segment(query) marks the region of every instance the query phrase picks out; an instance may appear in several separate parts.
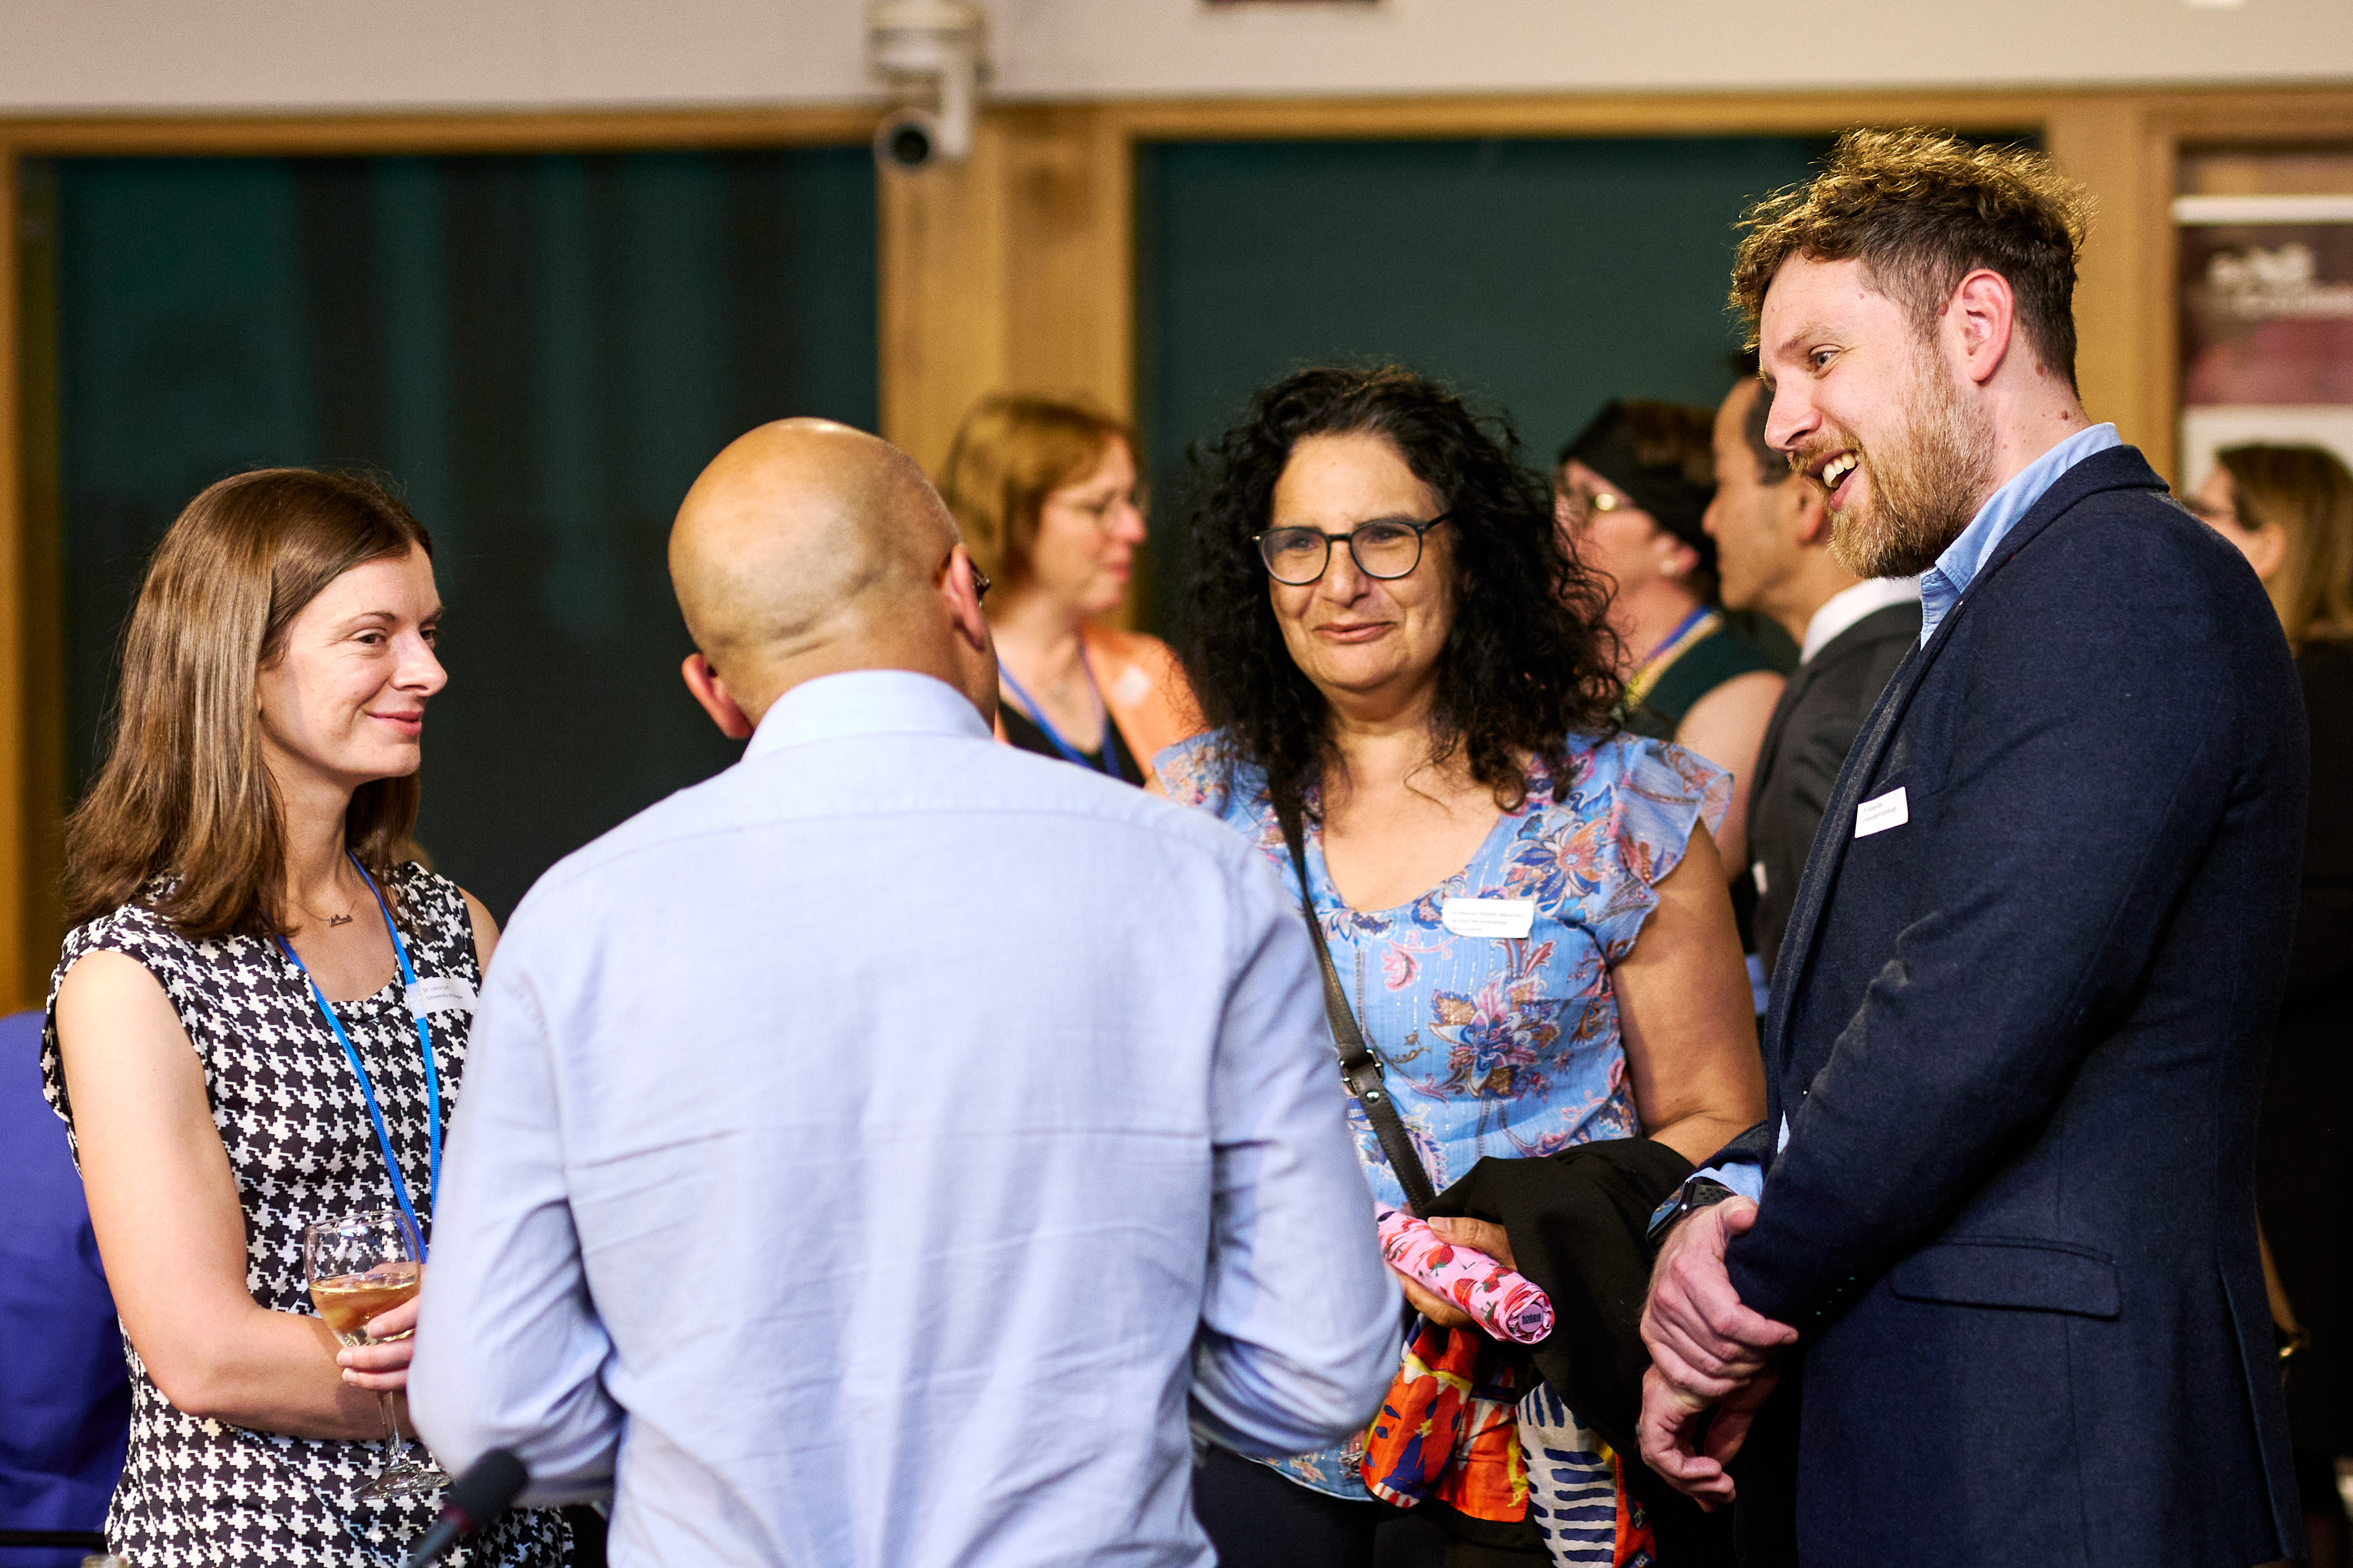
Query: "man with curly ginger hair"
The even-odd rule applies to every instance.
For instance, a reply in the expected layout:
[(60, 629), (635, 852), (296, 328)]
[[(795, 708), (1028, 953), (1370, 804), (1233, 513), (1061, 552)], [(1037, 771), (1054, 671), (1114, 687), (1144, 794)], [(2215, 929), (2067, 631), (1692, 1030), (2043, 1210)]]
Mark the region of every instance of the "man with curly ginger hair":
[(1643, 1458), (1705, 1505), (1736, 1500), (1746, 1563), (2246, 1568), (2304, 1550), (2254, 1224), (2252, 1157), (2257, 1098), (2295, 911), (2307, 741), (2288, 654), (2255, 576), (2077, 396), (2071, 306), (2085, 203), (2041, 155), (1903, 130), (1846, 135), (1815, 180), (1767, 199), (1748, 216), (1733, 287), (1759, 346), (1767, 441), (1826, 501), (1838, 557), (1860, 576), (1922, 574), (1923, 630), (1847, 756), (1795, 900), (1765, 1024), (1769, 1117), (1707, 1163), (1655, 1220), (1663, 1243), (1647, 1308)]

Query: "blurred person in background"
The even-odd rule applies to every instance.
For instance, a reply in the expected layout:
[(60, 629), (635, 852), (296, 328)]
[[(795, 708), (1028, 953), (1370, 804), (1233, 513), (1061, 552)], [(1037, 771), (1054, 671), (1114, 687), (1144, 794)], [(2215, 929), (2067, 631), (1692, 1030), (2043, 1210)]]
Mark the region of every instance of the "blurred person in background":
[[(1728, 897), (1710, 834), (1730, 799), (1723, 770), (1675, 746), (1616, 731), (1609, 716), (1618, 686), (1601, 622), (1602, 588), (1563, 552), (1542, 484), (1448, 392), (1410, 372), (1314, 369), (1269, 386), (1214, 449), (1189, 598), (1186, 664), (1213, 729), (1156, 759), (1166, 793), (1245, 834), (1292, 889), (1305, 887), (1349, 1007), (1382, 1068), (1419, 1166), (1442, 1189), (1486, 1156), (1545, 1156), (1592, 1141), (1649, 1138), (1670, 1153), (1673, 1183), (1763, 1105), (1761, 1068)], [(1408, 1516), (1373, 1499), (1357, 1441), (1264, 1466), (1211, 1448), (1196, 1486), (1198, 1510), (1228, 1568), (1364, 1565), (1400, 1550), (1437, 1515), (1457, 1547), (1541, 1563), (1546, 1547), (1535, 1518), (1472, 1518), (1426, 1501)], [(1574, 1458), (1533, 1473), (1540, 1499), (1614, 1510), (1617, 1487), (1602, 1444), (1535, 1391), (1519, 1405), (1519, 1423)], [(1413, 1191), (1355, 1101), (1351, 1123), (1377, 1198), (1397, 1206)], [(1610, 1561), (1610, 1524), (1602, 1519), (1597, 1547)], [(1409, 1288), (1426, 1315), (1445, 1309)]]
[[(480, 903), (410, 858), (425, 710), (447, 679), (436, 652), (441, 613), (427, 532), (392, 495), (364, 479), (274, 468), (224, 479), (192, 500), (159, 545), (130, 618), (112, 750), (67, 827), (68, 938), (52, 984), (41, 1066), (48, 1102), (68, 1125), (128, 1351), (132, 1415), (128, 1456), (106, 1527), (110, 1547), (142, 1568), (326, 1568), (391, 1557), (431, 1525), (440, 1504), (429, 1494), (363, 1503), (354, 1495), (384, 1462), (384, 1393), (405, 1387), (411, 1340), (343, 1348), (313, 1310), (302, 1259), (304, 1226), (365, 1211), (408, 1210), (429, 1243), (440, 1136), (465, 1075), (472, 999), (498, 932)], [(569, 1531), (554, 1513), (511, 1514), (478, 1540), (471, 1562), (550, 1568), (571, 1558)], [(415, 1299), (372, 1320), (372, 1338), (407, 1334), (416, 1321)]]
[(1773, 708), (1747, 795), (1747, 848), (1755, 893), (1753, 975), (1760, 990), (1769, 978), (1805, 863), (1841, 766), (1888, 679), (1917, 639), (1921, 619), (1917, 578), (1859, 578), (1831, 550), (1831, 518), (1818, 489), (1803, 482), (1763, 437), (1768, 405), (1753, 373), (1736, 384), (1719, 409), (1714, 431), (1717, 488), (1704, 523), (1715, 546), (1722, 603), (1772, 616), (1800, 647), (1799, 665)]
[(2287, 1396), (2297, 1476), (2315, 1568), (2342, 1568), (2353, 1556), (2335, 1459), (2353, 1453), (2353, 1257), (2337, 1190), (2353, 1147), (2353, 475), (2335, 454), (2315, 446), (2248, 445), (2224, 449), (2190, 504), (2246, 556), (2265, 586), (2295, 655), (2310, 726), (2312, 784), (2298, 920), (2280, 1027), (2265, 1079), (2257, 1149), (2258, 1205), (2292, 1320), (2311, 1340), (2288, 1363)]
[(1617, 640), (1627, 729), (1638, 735), (1670, 741), (1707, 759), (1732, 774), (1732, 806), (1715, 837), (1728, 882), (1746, 874), (1746, 796), (1765, 730), (1784, 682), (1765, 653), (1726, 624), (1716, 604), (1716, 547), (1703, 521), (1715, 488), (1712, 413), (1703, 408), (1630, 399), (1607, 405), (1558, 454), (1555, 473), (1555, 512), (1564, 541), (1583, 567), (1607, 580), (1607, 626)]
[(1764, 1011), (1767, 969), (1756, 956), (1754, 884), (1746, 839), (1750, 791), (1765, 732), (1786, 682), (1764, 651), (1730, 625), (1716, 605), (1716, 550), (1703, 523), (1715, 488), (1711, 414), (1701, 408), (1635, 399), (1609, 404), (1558, 453), (1554, 476), (1555, 513), (1566, 546), (1609, 586), (1607, 624), (1617, 643), (1617, 673), (1625, 684), (1622, 710), (1627, 729), (1639, 735), (1671, 740), (1717, 764), (1731, 775), (1731, 806), (1715, 832), (1718, 858), (1729, 887), (1755, 1013)]
[(1101, 624), (1124, 603), (1146, 531), (1134, 434), (1126, 425), (1081, 401), (1029, 395), (998, 395), (975, 405), (957, 432), (938, 486), (982, 572), (993, 584), (989, 615), (1002, 676), (997, 721), (998, 737), (1028, 751), (1079, 763), (1129, 784), (1146, 784), (1151, 756), (1199, 728), (1184, 679), (1166, 645), (1153, 637)]

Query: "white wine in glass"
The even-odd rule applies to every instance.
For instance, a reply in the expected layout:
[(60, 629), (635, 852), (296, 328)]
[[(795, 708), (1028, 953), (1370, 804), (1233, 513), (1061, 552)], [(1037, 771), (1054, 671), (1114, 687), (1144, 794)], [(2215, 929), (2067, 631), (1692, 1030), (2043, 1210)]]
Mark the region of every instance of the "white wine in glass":
[[(304, 1262), (311, 1295), (320, 1315), (343, 1345), (356, 1346), (372, 1342), (365, 1327), (372, 1319), (417, 1296), (422, 1279), (422, 1239), (406, 1214), (396, 1209), (357, 1214), (305, 1228)], [(403, 1439), (396, 1422), (395, 1395), (385, 1391), (380, 1396), (386, 1435), (386, 1466), (359, 1494), (365, 1500), (437, 1492), (448, 1484), (448, 1477), (429, 1458), (420, 1460)]]

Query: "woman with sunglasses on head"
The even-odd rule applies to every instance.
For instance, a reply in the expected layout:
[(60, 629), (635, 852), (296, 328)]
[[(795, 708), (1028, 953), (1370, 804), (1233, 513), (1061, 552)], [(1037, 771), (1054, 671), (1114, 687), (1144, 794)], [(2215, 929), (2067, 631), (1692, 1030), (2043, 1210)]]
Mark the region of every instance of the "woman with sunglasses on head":
[(1126, 426), (1082, 402), (1034, 395), (999, 394), (975, 405), (960, 426), (938, 486), (978, 567), (995, 585), (987, 608), (1000, 663), (999, 737), (1017, 747), (1077, 763), (1131, 784), (1147, 784), (1154, 752), (1199, 728), (1189, 692), (1169, 650), (1158, 639), (1101, 624), (1124, 600), (1145, 531), (1134, 435)]
[[(151, 564), (126, 635), (114, 745), (67, 829), (69, 933), (52, 986), (41, 1061), (46, 1093), (72, 1136), (101, 1258), (124, 1331), (134, 1398), (129, 1448), (108, 1521), (109, 1547), (140, 1567), (305, 1568), (396, 1562), (439, 1513), (432, 1493), (371, 1500), (362, 1490), (385, 1459), (382, 1394), (404, 1387), (416, 1299), (372, 1319), (368, 1344), (344, 1349), (311, 1309), (302, 1248), (306, 1225), (398, 1209), (428, 1244), (441, 1140), (463, 1073), (472, 999), (498, 931), (480, 904), (410, 858), (425, 710), (447, 680), (435, 650), (441, 614), (426, 531), (376, 484), (313, 470), (275, 468), (225, 479), (195, 498), (166, 533)], [(571, 1559), (571, 1536), (554, 1511), (507, 1516), (467, 1549), (471, 1563), (552, 1566)]]
[[(1161, 753), (1156, 763), (1170, 797), (1217, 815), (1258, 842), (1288, 886), (1304, 886), (1354, 1022), (1380, 1067), (1417, 1165), (1442, 1190), (1483, 1157), (1546, 1156), (1589, 1141), (1646, 1137), (1673, 1152), (1676, 1177), (1762, 1116), (1763, 1081), (1731, 909), (1709, 832), (1729, 798), (1724, 773), (1688, 752), (1616, 732), (1609, 715), (1619, 690), (1599, 623), (1601, 594), (1560, 550), (1544, 487), (1452, 395), (1420, 376), (1388, 370), (1306, 370), (1266, 389), (1213, 449), (1210, 485), (1199, 517), (1185, 662), (1213, 731)], [(1261, 1465), (1213, 1449), (1196, 1478), (1199, 1515), (1227, 1565), (1370, 1564), (1377, 1533), (1437, 1516), (1460, 1541), (1540, 1563), (1546, 1552), (1534, 1521), (1467, 1520), (1427, 1502), (1409, 1516), (1372, 1499), (1358, 1451), (1340, 1450)], [(1599, 1503), (1615, 1495), (1599, 1440), (1581, 1427), (1552, 1445), (1588, 1455), (1546, 1478)], [(1409, 1194), (1361, 1101), (1348, 1108), (1376, 1200), (1395, 1206)], [(1448, 1307), (1410, 1287), (1409, 1300), (1443, 1323)]]

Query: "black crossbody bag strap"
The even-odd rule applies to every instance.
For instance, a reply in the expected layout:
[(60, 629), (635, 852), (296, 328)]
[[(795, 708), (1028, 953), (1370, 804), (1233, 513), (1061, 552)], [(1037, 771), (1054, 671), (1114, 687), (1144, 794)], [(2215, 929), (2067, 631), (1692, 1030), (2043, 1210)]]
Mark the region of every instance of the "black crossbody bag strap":
[(1418, 1217), (1425, 1217), (1437, 1194), (1387, 1088), (1381, 1064), (1366, 1045), (1353, 1013), (1314, 908), (1305, 871), (1303, 824), (1296, 810), (1278, 813), (1302, 896), (1302, 909), (1323, 975), (1326, 1016), (1345, 1083), (1367, 1115), (1388, 1162), (1406, 1194), (1409, 1209)]

